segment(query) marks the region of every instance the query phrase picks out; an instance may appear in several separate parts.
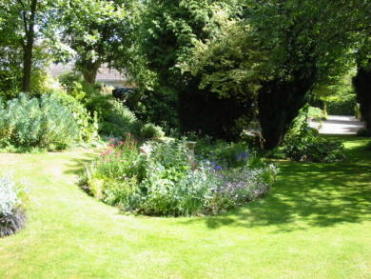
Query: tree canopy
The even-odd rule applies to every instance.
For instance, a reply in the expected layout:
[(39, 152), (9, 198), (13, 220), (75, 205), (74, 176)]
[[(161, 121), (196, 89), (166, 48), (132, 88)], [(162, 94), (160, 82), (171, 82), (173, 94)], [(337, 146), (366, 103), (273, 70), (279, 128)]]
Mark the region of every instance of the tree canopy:
[[(337, 1), (319, 0), (269, 0), (265, 1), (253, 0), (117, 0), (113, 1), (93, 0), (50, 1), (46, 0), (4, 0), (0, 5), (0, 53), (2, 58), (0, 65), (0, 90), (7, 91), (17, 86), (26, 92), (30, 91), (32, 72), (46, 55), (55, 61), (72, 60), (87, 82), (94, 83), (98, 69), (104, 62), (129, 74), (143, 96), (153, 96), (164, 104), (156, 107), (171, 107), (179, 120), (181, 131), (197, 131), (217, 137), (234, 139), (252, 122), (259, 122), (265, 143), (265, 148), (270, 149), (280, 144), (299, 111), (313, 95), (332, 95), (334, 86), (357, 65), (359, 73), (367, 68), (369, 63), (370, 14), (371, 4), (366, 0), (341, 0)], [(170, 114), (163, 113), (162, 120), (166, 120)]]

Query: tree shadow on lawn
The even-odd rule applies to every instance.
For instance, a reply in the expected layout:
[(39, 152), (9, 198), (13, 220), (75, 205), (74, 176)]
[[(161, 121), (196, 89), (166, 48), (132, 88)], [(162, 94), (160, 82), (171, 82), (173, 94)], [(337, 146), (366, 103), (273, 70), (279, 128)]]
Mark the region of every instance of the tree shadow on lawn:
[(278, 180), (272, 188), (271, 192), (261, 199), (250, 203), (243, 207), (218, 216), (191, 219), (183, 222), (185, 224), (203, 222), (212, 230), (224, 226), (240, 226), (248, 228), (262, 226), (275, 226), (276, 231), (290, 231), (304, 229), (308, 227), (327, 227), (342, 223), (360, 223), (370, 219), (371, 214), (371, 152), (366, 150), (364, 146), (352, 148), (348, 153), (353, 156), (344, 162), (327, 164), (284, 162), (279, 164), (280, 172)]
[[(208, 228), (215, 229), (225, 226), (236, 226), (248, 228), (274, 226), (274, 231), (291, 231), (305, 229), (309, 227), (326, 227), (344, 223), (360, 223), (370, 219), (371, 199), (371, 148), (364, 143), (356, 145), (347, 151), (349, 157), (345, 162), (328, 164), (320, 163), (279, 162), (280, 172), (278, 180), (266, 196), (243, 207), (220, 215), (196, 218), (179, 219), (179, 224), (205, 223)], [(94, 160), (98, 154), (94, 152), (84, 154), (72, 160), (64, 173), (78, 175), (84, 170), (84, 165)]]
[(90, 153), (85, 153), (80, 156), (78, 157), (80, 158), (73, 158), (71, 159), (69, 164), (66, 165), (66, 170), (63, 172), (66, 174), (80, 175), (85, 170), (85, 166), (92, 162), (96, 159), (99, 154), (98, 152), (88, 152)]

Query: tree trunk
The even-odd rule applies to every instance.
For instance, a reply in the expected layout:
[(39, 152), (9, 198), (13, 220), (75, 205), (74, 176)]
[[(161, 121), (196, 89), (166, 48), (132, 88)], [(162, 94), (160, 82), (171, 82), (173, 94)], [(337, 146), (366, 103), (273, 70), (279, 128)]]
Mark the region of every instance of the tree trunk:
[[(366, 129), (371, 137), (371, 67), (366, 68), (364, 67), (358, 67), (357, 75), (353, 79), (353, 84), (357, 95), (357, 99), (360, 105), (360, 111), (363, 119), (366, 123)], [(369, 64), (371, 65), (371, 60)]]
[(31, 88), (31, 77), (32, 73), (33, 55), (33, 50), (35, 38), (35, 33), (34, 29), (37, 6), (37, 0), (32, 0), (31, 5), (30, 14), (27, 18), (25, 10), (22, 16), (24, 23), (24, 28), (26, 40), (23, 46), (23, 67), (22, 88), (22, 92), (30, 92)]
[(27, 42), (25, 48), (24, 46), (23, 65), (23, 71), (22, 90), (24, 92), (30, 92), (31, 88), (31, 82), (32, 66), (33, 46), (33, 40), (31, 39), (27, 39)]
[(327, 117), (328, 113), (328, 106), (326, 101), (324, 101), (323, 104), (323, 110), (326, 117)]
[(281, 144), (283, 139), (300, 110), (306, 103), (308, 94), (312, 88), (314, 83), (314, 79), (309, 77), (306, 79), (303, 78), (292, 81), (286, 81), (274, 80), (264, 84), (259, 92), (258, 100), (259, 114), (258, 115), (262, 130), (262, 135), (264, 139), (264, 150), (271, 150)]
[(101, 63), (99, 62), (88, 62), (90, 63), (86, 63), (84, 66), (80, 66), (81, 71), (83, 75), (85, 81), (90, 84), (95, 84), (98, 71), (101, 65)]

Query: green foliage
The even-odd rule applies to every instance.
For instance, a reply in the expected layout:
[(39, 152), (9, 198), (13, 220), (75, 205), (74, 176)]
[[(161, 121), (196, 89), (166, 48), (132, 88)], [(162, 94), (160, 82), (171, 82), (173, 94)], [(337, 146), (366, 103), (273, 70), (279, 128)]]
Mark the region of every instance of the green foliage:
[(172, 128), (179, 128), (179, 118), (177, 108), (178, 100), (176, 92), (170, 90), (165, 88), (157, 88), (157, 91), (153, 91), (145, 90), (143, 93), (138, 90), (128, 98), (128, 99), (125, 103), (137, 116), (141, 121), (154, 123), (163, 127), (168, 131)]
[(62, 149), (79, 140), (79, 126), (72, 112), (66, 107), (61, 104), (54, 96), (44, 95), (39, 99), (35, 98), (30, 98), (21, 93), (19, 97), (5, 102), (1, 102), (0, 109), (0, 141), (2, 146), (9, 145), (28, 147), (38, 147), (50, 149)]
[(297, 161), (322, 162), (333, 162), (340, 161), (345, 159), (345, 151), (343, 145), (339, 141), (326, 139), (318, 135), (318, 131), (308, 126), (306, 117), (303, 122), (301, 117), (297, 118), (291, 131), (287, 135), (284, 141), (282, 150), (286, 158), (288, 158)]
[(83, 100), (86, 96), (87, 95), (86, 91), (86, 87), (83, 80), (82, 76), (78, 75), (73, 72), (69, 72), (64, 74), (59, 77), (59, 81), (68, 94), (75, 98), (75, 99), (79, 101)]
[(351, 67), (351, 69), (344, 73), (334, 77), (329, 77), (326, 83), (316, 86), (313, 93), (315, 98), (324, 102), (327, 109), (327, 114), (338, 115), (355, 115), (356, 98), (352, 84), (352, 78), (355, 74), (355, 69)]
[[(240, 142), (241, 143), (230, 143), (223, 141), (210, 142), (210, 140), (206, 138), (197, 142), (195, 150), (196, 156), (200, 158), (201, 160), (206, 158), (216, 164), (221, 166), (225, 168), (230, 168), (246, 166), (255, 159), (255, 155), (248, 149), (248, 144)], [(252, 161), (249, 160), (252, 159)]]
[(137, 144), (130, 139), (124, 142), (117, 143), (105, 152), (91, 165), (86, 170), (81, 182), (86, 189), (97, 198), (109, 204), (117, 206), (124, 210), (136, 212), (141, 214), (161, 216), (170, 216), (210, 214), (216, 214), (220, 212), (240, 205), (257, 198), (268, 190), (268, 186), (275, 180), (276, 168), (262, 164), (253, 168), (246, 165), (230, 170), (221, 167), (213, 164), (209, 161), (200, 161), (196, 160), (187, 142), (183, 141), (171, 141), (164, 143), (147, 142), (138, 149)]
[(304, 108), (305, 117), (309, 119), (320, 121), (326, 119), (327, 117), (326, 112), (319, 108), (317, 107), (309, 106), (306, 108)]
[[(359, 24), (365, 23), (364, 10), (370, 7), (365, 1), (353, 1), (348, 5), (338, 5), (328, 1), (309, 0), (303, 1), (282, 1), (270, 0), (268, 1), (245, 1), (231, 2), (233, 7), (241, 7), (235, 16), (232, 11), (216, 5), (210, 5), (212, 18), (219, 23), (211, 38), (195, 38), (192, 51), (193, 58), (188, 57), (182, 61), (181, 67), (185, 72), (201, 78), (200, 86), (224, 97), (244, 99), (251, 98), (254, 104), (249, 111), (256, 109), (254, 116), (259, 118), (263, 136), (265, 149), (272, 149), (281, 142), (300, 109), (304, 106), (315, 85), (324, 84), (347, 71), (352, 66), (353, 52), (349, 51), (359, 40), (354, 36)], [(303, 24), (310, 21), (313, 24)]]
[[(151, 123), (144, 122), (145, 124), (138, 120), (136, 114), (131, 111), (125, 104), (112, 98), (112, 95), (104, 95), (101, 86), (98, 84), (90, 84), (83, 80), (82, 76), (75, 73), (69, 73), (60, 77), (60, 81), (64, 89), (67, 91), (68, 95), (64, 94), (65, 98), (71, 99), (70, 102), (76, 98), (75, 103), (79, 105), (80, 110), (85, 110), (83, 106), (76, 101), (79, 100), (93, 116), (98, 118), (99, 133), (108, 136), (122, 137), (124, 138), (131, 134), (143, 139), (158, 139), (164, 136), (162, 128)], [(90, 117), (85, 112), (84, 118), (88, 119)], [(160, 114), (162, 110), (156, 110), (156, 114)], [(152, 118), (145, 113), (147, 115), (146, 119)]]
[(52, 98), (56, 100), (63, 106), (69, 110), (72, 114), (75, 121), (78, 126), (78, 137), (79, 141), (88, 142), (98, 139), (98, 123), (97, 114), (93, 112), (93, 118), (89, 113), (85, 107), (73, 97), (69, 95), (62, 91), (56, 91), (51, 93)]
[(152, 139), (160, 139), (164, 137), (166, 135), (160, 126), (157, 126), (151, 123), (147, 123), (142, 126), (140, 130), (140, 138), (145, 139), (143, 140)]
[(137, 119), (134, 113), (133, 113), (125, 106), (120, 102), (113, 100), (110, 103), (110, 108), (106, 110), (102, 111), (100, 116), (101, 120), (99, 129), (102, 134), (107, 135), (124, 137), (128, 134), (133, 133), (137, 126)]
[[(44, 50), (50, 45), (49, 42), (45, 37), (45, 32), (48, 28), (51, 14), (51, 9), (56, 6), (58, 2), (47, 0), (37, 0), (27, 1), (21, 0), (17, 1), (13, 0), (3, 0), (0, 4), (0, 17), (4, 15), (4, 23), (0, 28), (0, 36), (2, 39), (0, 42), (0, 55), (7, 57), (4, 62), (2, 69), (11, 79), (6, 81), (6, 83), (10, 82), (13, 88), (4, 89), (0, 87), (0, 91), (10, 91), (14, 93), (21, 91), (32, 92), (40, 93), (37, 82), (40, 80), (40, 74), (43, 67), (50, 53)], [(40, 43), (36, 44), (35, 41), (40, 39)], [(37, 83), (32, 85), (33, 81)], [(11, 76), (12, 72), (15, 75)]]
[[(219, 129), (216, 134), (226, 136), (229, 131), (219, 132), (234, 125), (233, 121), (207, 129), (212, 124), (212, 120), (220, 110), (228, 110), (228, 103), (213, 110), (213, 114), (205, 112), (206, 105), (208, 99), (214, 98), (199, 88), (200, 82), (200, 76), (194, 77), (181, 69), (181, 65), (190, 58), (197, 39), (204, 40), (211, 38), (213, 33), (218, 31), (218, 25), (213, 16), (213, 6), (216, 1), (205, 0), (201, 1), (149, 1), (144, 3), (144, 7), (136, 24), (136, 29), (137, 34), (135, 47), (137, 55), (129, 57), (135, 69), (128, 67), (135, 81), (143, 91), (140, 110), (144, 111), (148, 118), (143, 118), (138, 114), (140, 118), (168, 128), (180, 128), (182, 132), (203, 130), (208, 135), (212, 128)], [(221, 117), (213, 123), (220, 121)], [(224, 119), (230, 118), (226, 116)]]
[(103, 63), (108, 63), (113, 61), (113, 57), (119, 53), (124, 56), (126, 48), (121, 45), (125, 40), (126, 28), (128, 28), (127, 15), (127, 11), (130, 1), (105, 1), (99, 0), (95, 1), (85, 0), (76, 0), (72, 1), (61, 1), (57, 15), (57, 22), (54, 23), (59, 26), (63, 35), (59, 38), (59, 49), (63, 49), (62, 45), (66, 44), (74, 52), (75, 66), (83, 75), (85, 81), (92, 84), (95, 82), (96, 75), (99, 68)]
[(349, 98), (346, 98), (340, 101), (336, 102), (329, 102), (327, 105), (327, 111), (329, 115), (346, 115), (355, 116), (357, 107), (357, 102), (356, 97), (357, 96), (353, 95)]

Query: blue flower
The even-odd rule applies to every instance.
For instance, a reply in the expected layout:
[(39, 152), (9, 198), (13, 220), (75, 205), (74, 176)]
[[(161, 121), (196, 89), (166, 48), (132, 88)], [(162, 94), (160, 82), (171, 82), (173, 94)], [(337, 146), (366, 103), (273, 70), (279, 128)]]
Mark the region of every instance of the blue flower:
[(221, 166), (217, 165), (214, 167), (215, 172), (216, 171), (221, 171), (223, 168)]
[(239, 161), (245, 160), (249, 158), (249, 154), (246, 152), (242, 152), (240, 153), (236, 156), (236, 159)]

